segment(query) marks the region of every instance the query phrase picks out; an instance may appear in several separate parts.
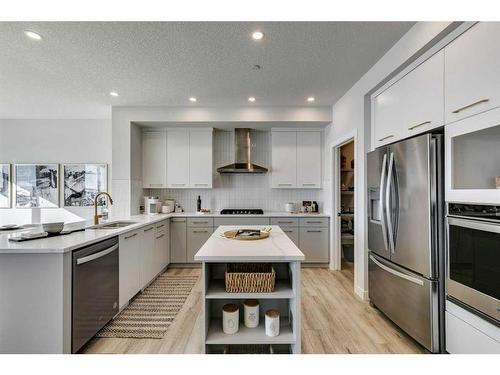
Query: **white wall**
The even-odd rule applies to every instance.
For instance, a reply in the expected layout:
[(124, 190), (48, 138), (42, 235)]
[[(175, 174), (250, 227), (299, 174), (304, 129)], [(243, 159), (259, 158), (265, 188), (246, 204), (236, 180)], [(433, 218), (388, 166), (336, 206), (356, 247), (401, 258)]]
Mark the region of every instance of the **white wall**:
[[(221, 174), (216, 172), (217, 168), (234, 162), (234, 136), (233, 131), (215, 129), (213, 141), (214, 152), (213, 157), (213, 189), (144, 189), (143, 195), (159, 196), (162, 200), (173, 199), (181, 204), (185, 211), (196, 211), (196, 198), (201, 195), (203, 208), (209, 208), (213, 212), (217, 212), (224, 208), (260, 208), (266, 211), (285, 211), (284, 205), (289, 202), (300, 203), (304, 200), (316, 200), (323, 211), (323, 196), (322, 189), (271, 189), (270, 173), (262, 174)], [(271, 169), (271, 131), (258, 131), (252, 130), (252, 142), (255, 146), (252, 150), (252, 162), (259, 165)], [(139, 203), (143, 204), (142, 198)]]
[[(332, 147), (339, 140), (356, 133), (357, 139), (355, 155), (356, 163), (356, 174), (355, 230), (357, 234), (355, 245), (355, 271), (354, 280), (356, 293), (363, 298), (367, 298), (367, 257), (366, 206), (365, 198), (366, 182), (366, 152), (369, 148), (370, 125), (365, 120), (366, 113), (365, 102), (365, 95), (396, 70), (446, 28), (451, 23), (447, 22), (419, 22), (404, 35), (334, 106), (332, 112), (332, 124), (328, 126), (325, 141), (326, 168), (325, 176), (329, 176), (331, 172), (331, 158), (329, 154)], [(326, 195), (325, 199), (328, 211), (332, 206), (330, 189), (325, 189)]]
[[(60, 163), (108, 163), (109, 176), (111, 159), (111, 120), (77, 119), (62, 120), (58, 119), (0, 119), (0, 163)], [(93, 218), (92, 208), (53, 208), (41, 210), (41, 221), (76, 221)], [(15, 223), (31, 223), (32, 209), (13, 209), (0, 209), (0, 224)], [(111, 181), (108, 177), (108, 189)]]

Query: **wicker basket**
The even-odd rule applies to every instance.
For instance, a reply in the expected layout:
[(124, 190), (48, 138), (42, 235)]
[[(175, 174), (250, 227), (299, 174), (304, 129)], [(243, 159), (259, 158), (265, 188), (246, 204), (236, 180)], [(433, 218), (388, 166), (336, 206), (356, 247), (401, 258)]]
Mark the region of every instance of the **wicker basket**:
[(226, 266), (225, 281), (226, 292), (233, 293), (270, 293), (274, 291), (276, 274), (271, 264), (237, 263), (239, 264), (229, 264)]

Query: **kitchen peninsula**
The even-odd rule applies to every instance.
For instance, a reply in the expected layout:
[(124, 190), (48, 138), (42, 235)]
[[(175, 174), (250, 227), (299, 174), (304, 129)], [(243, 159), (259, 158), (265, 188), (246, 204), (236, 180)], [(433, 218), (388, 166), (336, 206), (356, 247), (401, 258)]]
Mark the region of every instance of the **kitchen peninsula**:
[[(268, 237), (260, 240), (237, 240), (225, 238), (224, 232), (242, 228), (235, 226), (219, 226), (195, 256), (195, 260), (202, 262), (203, 276), (202, 284), (203, 292), (203, 330), (202, 335), (205, 344), (203, 348), (206, 353), (221, 353), (229, 351), (234, 347), (243, 345), (250, 350), (252, 345), (269, 345), (274, 352), (292, 353), (297, 354), (301, 352), (300, 320), (300, 278), (301, 262), (305, 259), (304, 255), (279, 226), (273, 225)], [(227, 265), (242, 263), (258, 263), (270, 264), (276, 274), (276, 284), (273, 292), (267, 293), (230, 293), (226, 291), (224, 278)], [(244, 326), (241, 312), (240, 317), (239, 331), (233, 334), (224, 334), (222, 323), (222, 307), (226, 304), (236, 304), (243, 311), (243, 303), (245, 299), (257, 299), (260, 306), (260, 324), (255, 328), (248, 328)], [(280, 332), (278, 336), (272, 337), (265, 335), (264, 313), (269, 309), (278, 310), (280, 315)], [(262, 229), (262, 226), (245, 226), (245, 229)]]

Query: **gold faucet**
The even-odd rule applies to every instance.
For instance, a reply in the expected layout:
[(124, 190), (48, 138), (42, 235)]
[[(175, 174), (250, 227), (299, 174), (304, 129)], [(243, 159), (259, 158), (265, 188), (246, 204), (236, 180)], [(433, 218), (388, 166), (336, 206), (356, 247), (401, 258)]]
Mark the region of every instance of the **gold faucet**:
[(105, 192), (100, 192), (95, 196), (94, 201), (94, 225), (98, 225), (99, 223), (99, 218), (100, 218), (104, 215), (98, 215), (97, 212), (98, 200), (99, 196), (103, 195), (107, 196), (110, 204), (113, 204), (113, 202), (112, 198), (109, 193)]

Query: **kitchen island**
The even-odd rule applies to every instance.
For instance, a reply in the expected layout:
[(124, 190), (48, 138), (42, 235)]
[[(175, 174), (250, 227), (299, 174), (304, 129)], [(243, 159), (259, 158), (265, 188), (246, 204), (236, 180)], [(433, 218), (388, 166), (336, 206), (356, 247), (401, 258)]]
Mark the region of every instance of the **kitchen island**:
[[(242, 228), (235, 226), (219, 226), (195, 256), (195, 260), (202, 262), (203, 312), (203, 329), (202, 336), (204, 340), (203, 348), (205, 353), (221, 353), (245, 350), (253, 351), (252, 346), (268, 346), (276, 353), (292, 353), (297, 354), (301, 352), (300, 321), (300, 280), (301, 262), (305, 259), (304, 255), (279, 226), (271, 226), (269, 238), (243, 241), (228, 239), (223, 236), (224, 232)], [(276, 274), (275, 291), (268, 293), (226, 293), (224, 277), (227, 265), (236, 263), (261, 263), (271, 264)], [(239, 329), (236, 334), (224, 334), (222, 327), (222, 307), (226, 304), (237, 304), (240, 310)], [(243, 302), (246, 298), (259, 300), (260, 310), (260, 324), (255, 328), (247, 328), (243, 323)], [(278, 336), (270, 337), (265, 334), (265, 312), (269, 309), (279, 310), (280, 316), (280, 332)], [(245, 229), (262, 229), (262, 226), (245, 226)]]

